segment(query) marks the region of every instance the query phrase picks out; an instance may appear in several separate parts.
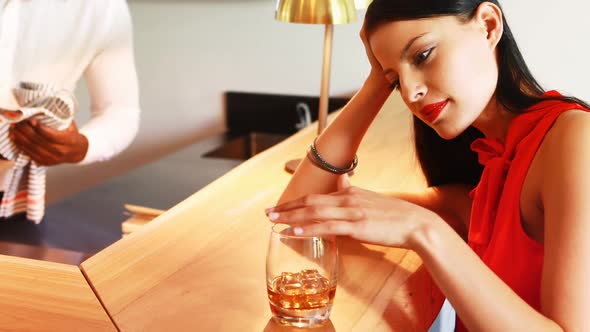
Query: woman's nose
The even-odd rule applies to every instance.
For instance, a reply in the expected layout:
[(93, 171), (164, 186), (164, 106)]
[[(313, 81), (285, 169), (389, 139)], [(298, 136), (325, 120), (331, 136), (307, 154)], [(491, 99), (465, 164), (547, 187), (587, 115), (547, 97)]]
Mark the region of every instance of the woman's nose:
[(407, 73), (400, 81), (402, 95), (405, 100), (410, 103), (415, 103), (421, 100), (425, 96), (427, 92), (427, 88), (424, 80), (421, 74), (417, 73)]

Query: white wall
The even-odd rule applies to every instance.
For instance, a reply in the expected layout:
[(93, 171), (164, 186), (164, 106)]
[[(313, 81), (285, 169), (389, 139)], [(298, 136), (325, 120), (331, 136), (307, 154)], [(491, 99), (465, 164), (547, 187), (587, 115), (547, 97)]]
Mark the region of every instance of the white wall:
[(590, 36), (590, 21), (587, 16), (590, 11), (590, 3), (586, 0), (535, 0), (517, 1), (503, 0), (502, 3), (510, 26), (531, 71), (546, 89), (554, 89), (571, 94), (590, 102)]
[[(323, 39), (323, 26), (280, 23), (274, 20), (275, 0), (224, 0), (146, 1), (130, 1), (130, 8), (134, 24), (136, 57), (140, 83), (142, 111), (142, 122), (139, 135), (133, 145), (122, 155), (107, 163), (83, 167), (77, 166), (62, 166), (50, 170), (48, 178), (48, 201), (55, 201), (105, 179), (163, 155), (199, 139), (224, 130), (222, 96), (224, 91), (232, 90), (258, 92), (319, 95)], [(504, 1), (509, 22), (532, 71), (546, 87), (566, 91), (590, 101), (590, 67), (587, 62), (590, 44), (587, 34), (590, 30), (590, 24), (584, 14), (590, 11), (590, 5), (584, 0), (565, 0), (557, 2), (549, 0)], [(369, 68), (358, 34), (361, 25), (360, 21), (354, 24), (335, 27), (331, 87), (331, 95), (350, 93), (359, 88)], [(83, 105), (87, 105), (87, 97), (82, 84), (78, 93)], [(85, 121), (84, 115), (77, 120)]]

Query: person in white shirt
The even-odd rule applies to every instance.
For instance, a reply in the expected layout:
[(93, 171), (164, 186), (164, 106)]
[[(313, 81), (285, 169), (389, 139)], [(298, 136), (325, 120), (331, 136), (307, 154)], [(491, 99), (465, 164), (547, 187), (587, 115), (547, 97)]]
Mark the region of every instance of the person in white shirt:
[(20, 82), (34, 82), (73, 92), (80, 78), (84, 76), (91, 100), (91, 119), (80, 127), (74, 122), (65, 131), (59, 131), (40, 124), (36, 119), (21, 122), (13, 126), (10, 137), (18, 147), (40, 165), (53, 165), (65, 163), (87, 164), (107, 160), (118, 154), (129, 145), (137, 133), (140, 113), (137, 77), (134, 60), (132, 26), (129, 10), (125, 0), (0, 0), (0, 107), (11, 103), (8, 92)]

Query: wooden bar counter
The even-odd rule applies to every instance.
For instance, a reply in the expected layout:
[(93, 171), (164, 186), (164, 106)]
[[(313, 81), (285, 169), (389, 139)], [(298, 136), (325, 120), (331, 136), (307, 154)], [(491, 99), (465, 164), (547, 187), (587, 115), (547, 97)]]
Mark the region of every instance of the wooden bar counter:
[(87, 282), (77, 266), (9, 256), (0, 255), (0, 331), (117, 331)]
[[(119, 331), (290, 331), (273, 323), (266, 293), (265, 274), (265, 257), (270, 228), (264, 209), (275, 204), (291, 176), (283, 170), (284, 163), (290, 159), (303, 157), (307, 147), (315, 135), (315, 126), (311, 126), (264, 152), (247, 161), (177, 205), (147, 225), (82, 263), (82, 270)], [(367, 245), (343, 238), (339, 240), (341, 264), (338, 286), (330, 322), (318, 331), (426, 331), (440, 309), (443, 298), (430, 279), (417, 255), (411, 251)], [(351, 180), (353, 185), (377, 191), (416, 190), (425, 186), (413, 154), (410, 132), (411, 120), (398, 98), (392, 97), (370, 129), (359, 151), (359, 166)]]

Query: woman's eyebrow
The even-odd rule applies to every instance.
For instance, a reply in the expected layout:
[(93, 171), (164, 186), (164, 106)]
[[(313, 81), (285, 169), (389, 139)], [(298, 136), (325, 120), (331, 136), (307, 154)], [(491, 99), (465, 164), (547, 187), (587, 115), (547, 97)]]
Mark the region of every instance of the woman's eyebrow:
[(428, 33), (429, 32), (425, 32), (413, 38), (409, 41), (408, 42), (403, 49), (400, 56), (400, 61), (404, 58), (405, 58), (407, 53), (411, 47), (414, 42), (418, 39), (422, 37)]
[[(424, 36), (427, 34), (428, 34), (428, 32), (424, 32), (408, 41), (406, 45), (404, 47), (401, 53), (400, 57), (400, 61), (401, 61), (406, 57), (407, 53), (415, 41)], [(393, 72), (393, 70), (391, 69), (384, 69), (383, 72), (384, 75), (386, 75)]]

